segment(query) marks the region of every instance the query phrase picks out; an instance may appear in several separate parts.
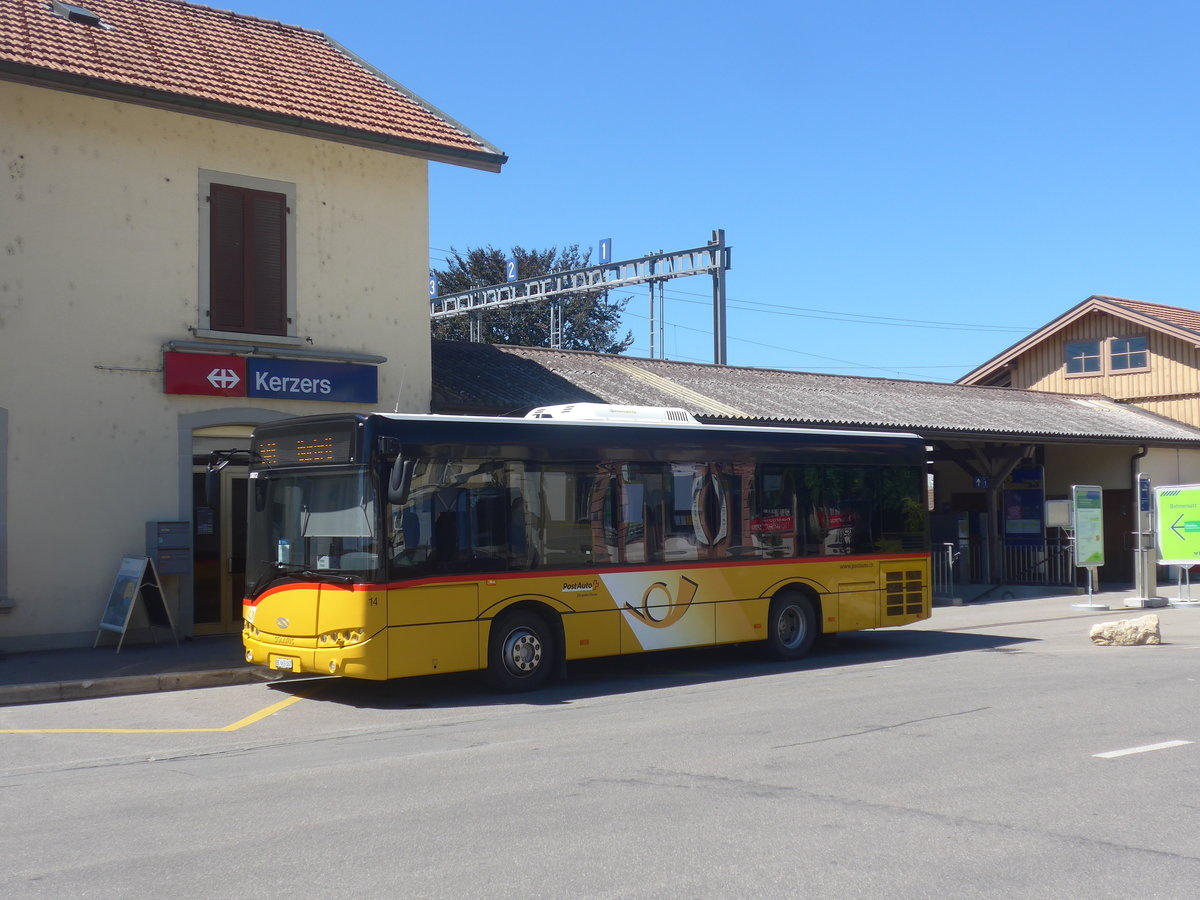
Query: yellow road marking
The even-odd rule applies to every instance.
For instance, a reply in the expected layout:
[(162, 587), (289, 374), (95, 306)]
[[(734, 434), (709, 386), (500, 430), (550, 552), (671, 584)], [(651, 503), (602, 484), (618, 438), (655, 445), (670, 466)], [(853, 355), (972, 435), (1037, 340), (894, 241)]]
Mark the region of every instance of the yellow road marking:
[(304, 694), (297, 694), (280, 701), (229, 725), (212, 728), (141, 729), (109, 728), (24, 729), (0, 729), (0, 734), (164, 734), (233, 732), (255, 723), (305, 698)]

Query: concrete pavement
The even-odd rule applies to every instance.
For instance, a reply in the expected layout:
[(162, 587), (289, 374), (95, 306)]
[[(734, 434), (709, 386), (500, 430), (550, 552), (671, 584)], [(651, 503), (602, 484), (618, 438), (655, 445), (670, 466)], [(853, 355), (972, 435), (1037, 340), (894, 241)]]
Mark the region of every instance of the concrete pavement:
[(128, 639), (117, 654), (114, 635), (103, 635), (99, 647), (0, 654), (0, 706), (219, 686), (276, 680), (282, 676), (264, 669), (246, 664), (243, 657), (240, 634), (181, 639), (177, 645), (171, 638), (156, 644), (131, 644)]
[[(100, 647), (0, 654), (0, 706), (273, 681), (289, 677), (244, 663), (240, 635), (234, 634), (143, 644), (125, 643), (119, 654), (106, 635)], [(1011, 593), (1000, 589), (984, 599), (957, 606), (936, 606), (931, 619), (906, 627), (934, 631), (975, 631), (1002, 630), (1032, 622), (1060, 621), (1070, 629), (1078, 619), (1079, 641), (1086, 644), (1091, 624), (1153, 613), (1160, 615), (1164, 643), (1200, 645), (1200, 608), (1129, 608), (1125, 606), (1133, 591), (1108, 591), (1095, 594), (1090, 602), (1108, 605), (1108, 610), (1076, 608), (1090, 599), (1077, 593), (1012, 598)], [(1172, 585), (1159, 591), (1162, 597), (1176, 598), (1177, 590)]]

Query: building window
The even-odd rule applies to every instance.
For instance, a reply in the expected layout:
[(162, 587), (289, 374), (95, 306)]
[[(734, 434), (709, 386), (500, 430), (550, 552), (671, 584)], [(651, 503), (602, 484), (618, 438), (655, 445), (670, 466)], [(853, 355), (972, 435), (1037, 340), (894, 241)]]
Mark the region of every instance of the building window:
[(286, 338), (294, 334), (295, 308), (295, 234), (292, 211), (295, 203), (294, 185), (215, 172), (202, 172), (200, 182), (200, 334), (248, 334)]
[(1144, 336), (1113, 339), (1110, 348), (1110, 367), (1113, 372), (1148, 368), (1148, 338)]
[(1068, 376), (1117, 375), (1147, 370), (1150, 366), (1147, 336), (1123, 338), (1110, 338), (1103, 340), (1068, 342), (1065, 347), (1066, 371)]
[(1102, 360), (1099, 341), (1086, 341), (1084, 342), (1071, 342), (1066, 345), (1067, 374), (1081, 374), (1100, 373)]

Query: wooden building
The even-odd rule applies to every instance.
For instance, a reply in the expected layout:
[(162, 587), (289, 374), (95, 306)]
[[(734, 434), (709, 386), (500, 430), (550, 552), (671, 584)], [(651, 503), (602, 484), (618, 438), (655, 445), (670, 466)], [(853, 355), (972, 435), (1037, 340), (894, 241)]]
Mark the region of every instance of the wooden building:
[(1017, 388), (1036, 391), (1106, 397), (1194, 426), (1200, 426), (1200, 311), (1095, 294), (959, 379), (958, 384)]

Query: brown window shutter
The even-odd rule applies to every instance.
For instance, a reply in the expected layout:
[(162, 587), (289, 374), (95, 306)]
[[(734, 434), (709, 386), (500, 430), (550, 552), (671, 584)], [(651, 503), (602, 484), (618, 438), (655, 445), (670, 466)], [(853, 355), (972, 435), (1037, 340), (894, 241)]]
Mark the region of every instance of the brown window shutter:
[(254, 330), (259, 333), (286, 334), (285, 254), (286, 250), (286, 204), (284, 195), (258, 193), (248, 198), (252, 212), (253, 271), (251, 275), (254, 295), (253, 314)]
[(281, 194), (213, 184), (210, 193), (210, 325), (212, 329), (262, 334), (287, 334), (286, 243), (286, 196)]
[(246, 323), (244, 281), (244, 251), (242, 197), (239, 189), (213, 184), (210, 193), (210, 327), (217, 330), (243, 331)]

